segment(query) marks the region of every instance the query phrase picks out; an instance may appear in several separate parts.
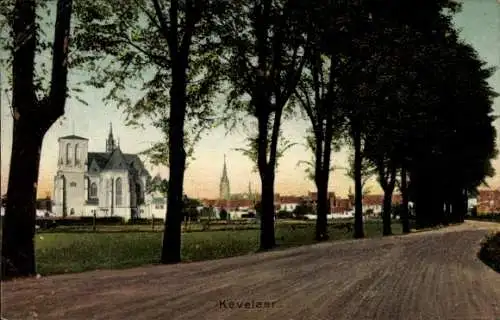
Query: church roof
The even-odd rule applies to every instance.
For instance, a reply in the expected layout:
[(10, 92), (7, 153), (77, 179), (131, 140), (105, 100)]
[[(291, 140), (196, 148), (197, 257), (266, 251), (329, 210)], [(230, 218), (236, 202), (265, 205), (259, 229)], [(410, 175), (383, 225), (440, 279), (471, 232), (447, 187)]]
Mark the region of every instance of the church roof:
[(114, 149), (110, 156), (106, 165), (104, 168), (106, 170), (113, 170), (118, 169), (116, 170), (123, 169), (128, 169), (128, 163), (120, 149), (121, 148), (118, 148)]
[(74, 135), (69, 135), (67, 136), (61, 137), (57, 140), (65, 139), (82, 140), (89, 140), (86, 138)]
[(88, 152), (88, 162), (90, 165), (94, 159), (101, 170), (126, 169), (130, 170), (131, 166), (138, 171), (139, 175), (145, 175), (149, 176), (149, 174), (145, 168), (143, 163), (137, 154), (128, 154), (122, 153), (120, 149), (118, 148), (111, 153), (99, 152)]

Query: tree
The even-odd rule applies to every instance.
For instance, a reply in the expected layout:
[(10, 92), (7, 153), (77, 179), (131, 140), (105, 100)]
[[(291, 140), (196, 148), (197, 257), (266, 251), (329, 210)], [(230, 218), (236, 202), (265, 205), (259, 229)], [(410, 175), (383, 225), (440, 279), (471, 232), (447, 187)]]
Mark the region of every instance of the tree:
[[(490, 116), (493, 94), (485, 80), (492, 74), (478, 59), (471, 47), (462, 44), (451, 24), (451, 15), (441, 12), (444, 7), (451, 13), (456, 12), (456, 5), (449, 0), (435, 3), (426, 2), (415, 12), (396, 12), (391, 9), (375, 12), (373, 20), (379, 25), (381, 20), (394, 33), (391, 39), (398, 39), (400, 45), (391, 45), (396, 51), (385, 55), (388, 65), (379, 64), (390, 77), (371, 83), (378, 93), (383, 92), (384, 81), (388, 80), (383, 100), (377, 104), (384, 107), (371, 109), (380, 113), (372, 113), (368, 123), (369, 139), (365, 139), (365, 153), (378, 168), (380, 185), (387, 190), (384, 197), (389, 200), (388, 193), (392, 193), (395, 166), (401, 166), (401, 186), (406, 217), (402, 219), (405, 232), (409, 231), (407, 215), (408, 196), (412, 197), (417, 209), (417, 226), (422, 227), (448, 223), (452, 218), (460, 222), (466, 209), (466, 190), (478, 185), (483, 178), (492, 173), (490, 160), (496, 155), (495, 144), (495, 131), (491, 124), (494, 119)], [(384, 233), (390, 232), (390, 215), (385, 214)], [(410, 185), (407, 184), (407, 172), (410, 172)], [(415, 19), (419, 14), (425, 22)], [(475, 141), (470, 146), (464, 141)], [(386, 209), (389, 203), (384, 200)], [(384, 173), (390, 173), (383, 178)]]
[(162, 179), (160, 175), (156, 175), (151, 181), (147, 190), (147, 192), (152, 192), (156, 191), (160, 193), (165, 196), (168, 194), (168, 180), (166, 179)]
[(297, 218), (303, 218), (307, 215), (315, 214), (314, 213), (314, 208), (310, 203), (305, 201), (301, 201), (295, 208), (293, 211), (294, 216)]
[[(362, 157), (361, 168), (360, 172), (362, 196), (370, 193), (370, 189), (367, 185), (368, 181), (372, 178), (375, 173), (373, 165), (367, 159)], [(354, 183), (356, 179), (354, 161), (354, 153), (351, 153), (348, 158), (348, 167), (346, 171), (345, 175), (351, 179), (352, 179)]]
[(226, 209), (222, 208), (219, 214), (220, 219), (223, 220), (227, 220), (228, 218), (228, 211), (227, 213)]
[(198, 211), (198, 207), (201, 207), (202, 205), (199, 200), (187, 197), (187, 195), (185, 195), (183, 199), (183, 218), (185, 219), (194, 220), (198, 220), (199, 215), (200, 215)]
[(309, 21), (303, 1), (297, 0), (276, 0), (250, 1), (242, 0), (238, 5), (238, 10), (226, 24), (222, 38), (227, 47), (228, 66), (227, 73), (233, 89), (228, 100), (231, 111), (236, 114), (254, 117), (257, 123), (257, 161), (262, 190), (261, 195), (262, 206), (260, 248), (266, 250), (275, 246), (274, 225), (274, 184), (278, 142), (283, 113), (301, 75), (303, 67), (307, 59), (309, 42), (304, 27), (304, 21)]
[(36, 72), (35, 59), (37, 52), (44, 51), (47, 45), (40, 37), (39, 21), (36, 13), (37, 5), (35, 1), (16, 0), (13, 7), (2, 1), (2, 10), (11, 10), (5, 18), (11, 23), (12, 33), (8, 48), (12, 55), (12, 94), (13, 138), (7, 195), (8, 199), (3, 225), (2, 240), (2, 279), (14, 277), (33, 276), (36, 272), (34, 245), (36, 207), (36, 198), (39, 170), (40, 156), (43, 139), (47, 131), (64, 113), (67, 90), (68, 59), (71, 13), (72, 15), (72, 0), (58, 0), (52, 47), (52, 69), (48, 94), (43, 94), (42, 79)]
[[(111, 1), (82, 1), (78, 3), (80, 23), (77, 34), (77, 44), (84, 53), (79, 58), (77, 62), (93, 73), (88, 83), (100, 89), (112, 84), (107, 99), (118, 103), (127, 113), (130, 125), (140, 125), (145, 117), (165, 135), (165, 142), (155, 143), (148, 153), (153, 160), (169, 166), (169, 177), (168, 200), (161, 258), (161, 263), (175, 263), (181, 260), (181, 231), (184, 175), (187, 157), (191, 155), (193, 143), (197, 140), (203, 131), (213, 127), (217, 115), (212, 105), (212, 100), (218, 91), (221, 77), (220, 59), (217, 50), (221, 48), (219, 39), (214, 33), (223, 23), (222, 15), (226, 10), (227, 2), (215, 0), (160, 0), (124, 2), (115, 0)], [(142, 98), (134, 101), (131, 89), (143, 94)]]
[[(247, 140), (247, 146), (244, 148), (234, 148), (235, 151), (239, 151), (251, 161), (254, 165), (253, 171), (256, 172), (258, 171), (258, 142), (257, 138), (248, 137)], [(279, 160), (284, 156), (286, 151), (295, 146), (297, 144), (292, 142), (286, 138), (282, 136), (281, 130), (279, 136), (279, 141), (276, 153), (276, 169), (279, 165)]]
[(340, 49), (337, 54), (339, 66), (338, 79), (338, 99), (342, 108), (342, 113), (346, 120), (346, 136), (353, 147), (353, 176), (355, 184), (355, 211), (354, 238), (364, 238), (362, 206), (362, 179), (363, 157), (362, 153), (364, 137), (364, 129), (371, 102), (369, 98), (371, 93), (370, 84), (374, 82), (375, 76), (366, 70), (374, 68), (374, 52), (369, 48), (376, 43), (375, 37), (372, 37), (372, 18), (371, 9), (366, 2), (358, 3), (343, 3), (343, 17), (339, 24), (344, 35), (341, 39)]
[(328, 239), (327, 227), (328, 199), (328, 189), (329, 175), (332, 170), (330, 165), (332, 149), (339, 149), (338, 139), (343, 129), (343, 118), (336, 103), (337, 103), (335, 88), (336, 72), (336, 55), (332, 52), (325, 52), (320, 43), (315, 43), (316, 45), (312, 51), (311, 58), (307, 69), (295, 91), (295, 96), (304, 110), (311, 123), (313, 133), (307, 140), (309, 148), (314, 152), (314, 172), (310, 171), (309, 176), (315, 182), (317, 190), (317, 211), (316, 240), (321, 241)]

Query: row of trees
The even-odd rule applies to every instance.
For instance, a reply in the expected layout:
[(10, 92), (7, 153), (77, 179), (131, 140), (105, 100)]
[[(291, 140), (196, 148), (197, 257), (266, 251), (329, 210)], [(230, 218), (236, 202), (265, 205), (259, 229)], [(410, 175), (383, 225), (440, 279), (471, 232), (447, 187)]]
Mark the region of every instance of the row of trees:
[[(84, 85), (107, 90), (106, 101), (116, 103), (128, 116), (129, 126), (152, 125), (164, 132), (164, 140), (155, 144), (147, 153), (153, 161), (169, 166), (168, 202), (161, 258), (162, 263), (180, 262), (184, 172), (195, 143), (202, 134), (216, 125), (225, 124), (229, 130), (247, 122), (253, 130), (249, 138), (261, 184), (261, 250), (275, 247), (273, 196), (277, 159), (284, 154), (280, 144), (281, 123), (289, 117), (302, 115), (311, 122), (311, 136), (306, 138), (314, 156), (314, 179), (318, 194), (316, 239), (328, 239), (326, 217), (331, 151), (346, 143), (353, 149), (353, 173), (355, 180), (355, 238), (363, 237), (362, 194), (363, 164), (367, 163), (376, 171), (384, 193), (384, 234), (390, 234), (390, 200), (396, 184), (400, 185), (406, 209), (410, 199), (416, 204), (418, 226), (463, 220), (467, 194), (493, 173), (490, 161), (496, 154), (491, 104), (495, 95), (486, 82), (493, 70), (486, 68), (472, 47), (462, 42), (450, 22), (459, 5), (450, 0), (424, 0), (416, 9), (394, 0), (336, 1), (330, 0), (138, 0), (125, 2), (117, 0), (82, 0), (72, 5), (72, 0), (57, 0), (54, 39), (50, 47), (40, 33), (38, 12), (47, 2), (16, 0), (14, 7), (8, 0), (2, 0), (2, 11), (12, 29), (9, 45), (12, 55), (12, 85), (14, 128), (7, 206), (2, 245), (3, 272), (5, 276), (35, 275), (34, 246), (34, 208), (41, 144), (45, 133), (64, 112), (68, 68), (83, 69), (89, 77)], [(36, 52), (45, 53), (52, 47), (52, 71), (50, 79), (40, 79), (35, 63)], [(407, 211), (402, 217), (405, 232), (409, 232)], [(221, 96), (228, 100), (224, 107), (214, 102)], [(72, 54), (68, 56), (70, 29)], [(72, 14), (76, 25), (70, 28)]]

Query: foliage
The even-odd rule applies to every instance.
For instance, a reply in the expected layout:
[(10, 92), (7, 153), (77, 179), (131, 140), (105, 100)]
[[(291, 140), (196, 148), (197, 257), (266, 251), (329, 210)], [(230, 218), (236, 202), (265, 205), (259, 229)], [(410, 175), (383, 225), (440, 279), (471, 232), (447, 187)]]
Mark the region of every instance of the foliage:
[(205, 218), (211, 219), (215, 218), (215, 209), (212, 207), (203, 207), (200, 212), (200, 217)]
[(294, 216), (298, 218), (304, 217), (306, 215), (310, 215), (315, 213), (313, 205), (306, 201), (301, 201), (295, 208), (293, 211)]
[(228, 213), (224, 208), (219, 212), (219, 216), (221, 220), (227, 220), (228, 218)]
[[(64, 219), (52, 220), (48, 219), (38, 220), (36, 224), (40, 224), (44, 221), (50, 221), (54, 222), (58, 226), (90, 226), (94, 224), (94, 217), (90, 217), (84, 216), (86, 217), (81, 217), (68, 219)], [(95, 217), (95, 225), (123, 225), (125, 222), (123, 217), (112, 216), (110, 217)]]
[[(297, 166), (303, 166), (305, 174), (307, 179), (313, 182), (315, 181), (315, 170), (316, 164), (314, 156), (311, 160), (301, 160), (297, 162)], [(311, 151), (313, 155), (315, 155), (315, 148), (316, 150), (314, 134), (309, 129), (310, 133), (305, 137), (306, 141), (305, 146), (307, 150)], [(332, 151), (336, 152), (340, 151), (341, 145), (340, 141), (332, 138)], [(336, 168), (332, 165), (329, 170), (329, 172), (333, 172)]]
[[(79, 53), (73, 58), (73, 65), (88, 74), (85, 84), (106, 91), (105, 102), (115, 104), (127, 114), (127, 124), (136, 127), (143, 127), (146, 121), (162, 132), (166, 140), (154, 142), (150, 148), (143, 152), (156, 164), (169, 165), (168, 144), (169, 110), (171, 103), (169, 91), (173, 84), (172, 79), (173, 55), (178, 53), (170, 47), (168, 38), (162, 25), (164, 17), (155, 8), (155, 1), (138, 0), (129, 2), (99, 0), (101, 1), (77, 1), (76, 6), (77, 25), (75, 29), (74, 43)], [(214, 99), (220, 91), (221, 71), (221, 64), (218, 51), (220, 47), (216, 37), (210, 36), (218, 24), (225, 7), (225, 1), (188, 1), (178, 3), (181, 21), (186, 17), (185, 13), (189, 12), (189, 19), (195, 19), (196, 26), (187, 26), (194, 21), (183, 21), (174, 32), (178, 32), (182, 39), (182, 46), (192, 43), (188, 50), (187, 91), (187, 109), (185, 133), (185, 144), (188, 156), (192, 156), (194, 145), (205, 130), (211, 129), (218, 120), (218, 110), (214, 106)], [(164, 12), (171, 9), (171, 1), (157, 1)]]
[[(361, 175), (362, 179), (361, 178), (362, 191), (363, 195), (370, 193), (370, 189), (366, 186), (367, 183), (372, 177), (375, 173), (375, 169), (371, 163), (365, 158), (363, 158), (362, 161), (361, 171)], [(355, 179), (354, 162), (354, 156), (352, 152), (349, 156), (348, 161), (349, 167), (348, 167), (345, 175), (353, 180)]]
[(149, 184), (148, 189), (146, 190), (148, 193), (153, 192), (158, 192), (165, 196), (167, 195), (168, 189), (168, 181), (167, 179), (163, 179), (158, 175), (156, 175), (151, 181)]
[(184, 218), (188, 218), (191, 220), (198, 220), (199, 214), (198, 207), (202, 206), (202, 205), (199, 200), (191, 198), (184, 196), (183, 203), (183, 216)]
[(482, 242), (480, 252), (479, 250), (478, 256), (483, 262), (489, 266), (494, 270), (500, 273), (500, 231), (495, 234), (491, 234)]
[(227, 112), (233, 119), (227, 126), (232, 127), (246, 118), (253, 118), (256, 123), (256, 131), (253, 137), (257, 146), (257, 166), (261, 180), (262, 194), (262, 203), (261, 222), (262, 228), (261, 247), (264, 251), (275, 246), (274, 229), (274, 207), (273, 202), (275, 173), (280, 132), (283, 115), (287, 113), (290, 99), (299, 80), (309, 52), (309, 25), (311, 19), (306, 1), (298, 0), (268, 0), (260, 1), (240, 0), (237, 9), (226, 22), (221, 38), (225, 45), (226, 63), (226, 74), (231, 86), (227, 101), (228, 105)]
[(126, 225), (153, 225), (151, 224), (157, 225), (161, 225), (164, 223), (164, 219), (160, 218), (148, 219), (150, 218), (135, 218), (127, 221)]
[[(246, 139), (248, 140), (246, 148), (234, 148), (233, 150), (241, 152), (245, 156), (254, 164), (253, 172), (258, 172), (258, 137), (250, 137)], [(297, 144), (292, 142), (283, 136), (280, 131), (279, 140), (279, 146), (277, 147), (276, 158), (276, 169), (279, 164), (279, 160), (286, 154), (284, 153)], [(270, 150), (268, 150), (268, 157)]]
[(291, 212), (284, 210), (280, 210), (277, 214), (277, 218), (280, 219), (289, 219), (293, 218), (293, 212)]

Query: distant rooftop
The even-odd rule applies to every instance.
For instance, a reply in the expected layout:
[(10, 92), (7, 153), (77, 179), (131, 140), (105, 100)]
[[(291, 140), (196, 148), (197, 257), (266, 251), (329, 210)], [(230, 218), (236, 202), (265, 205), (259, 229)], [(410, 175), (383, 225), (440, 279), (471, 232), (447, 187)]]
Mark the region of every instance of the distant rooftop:
[(69, 135), (67, 136), (61, 137), (57, 140), (66, 139), (84, 140), (89, 140), (86, 138), (74, 135)]

